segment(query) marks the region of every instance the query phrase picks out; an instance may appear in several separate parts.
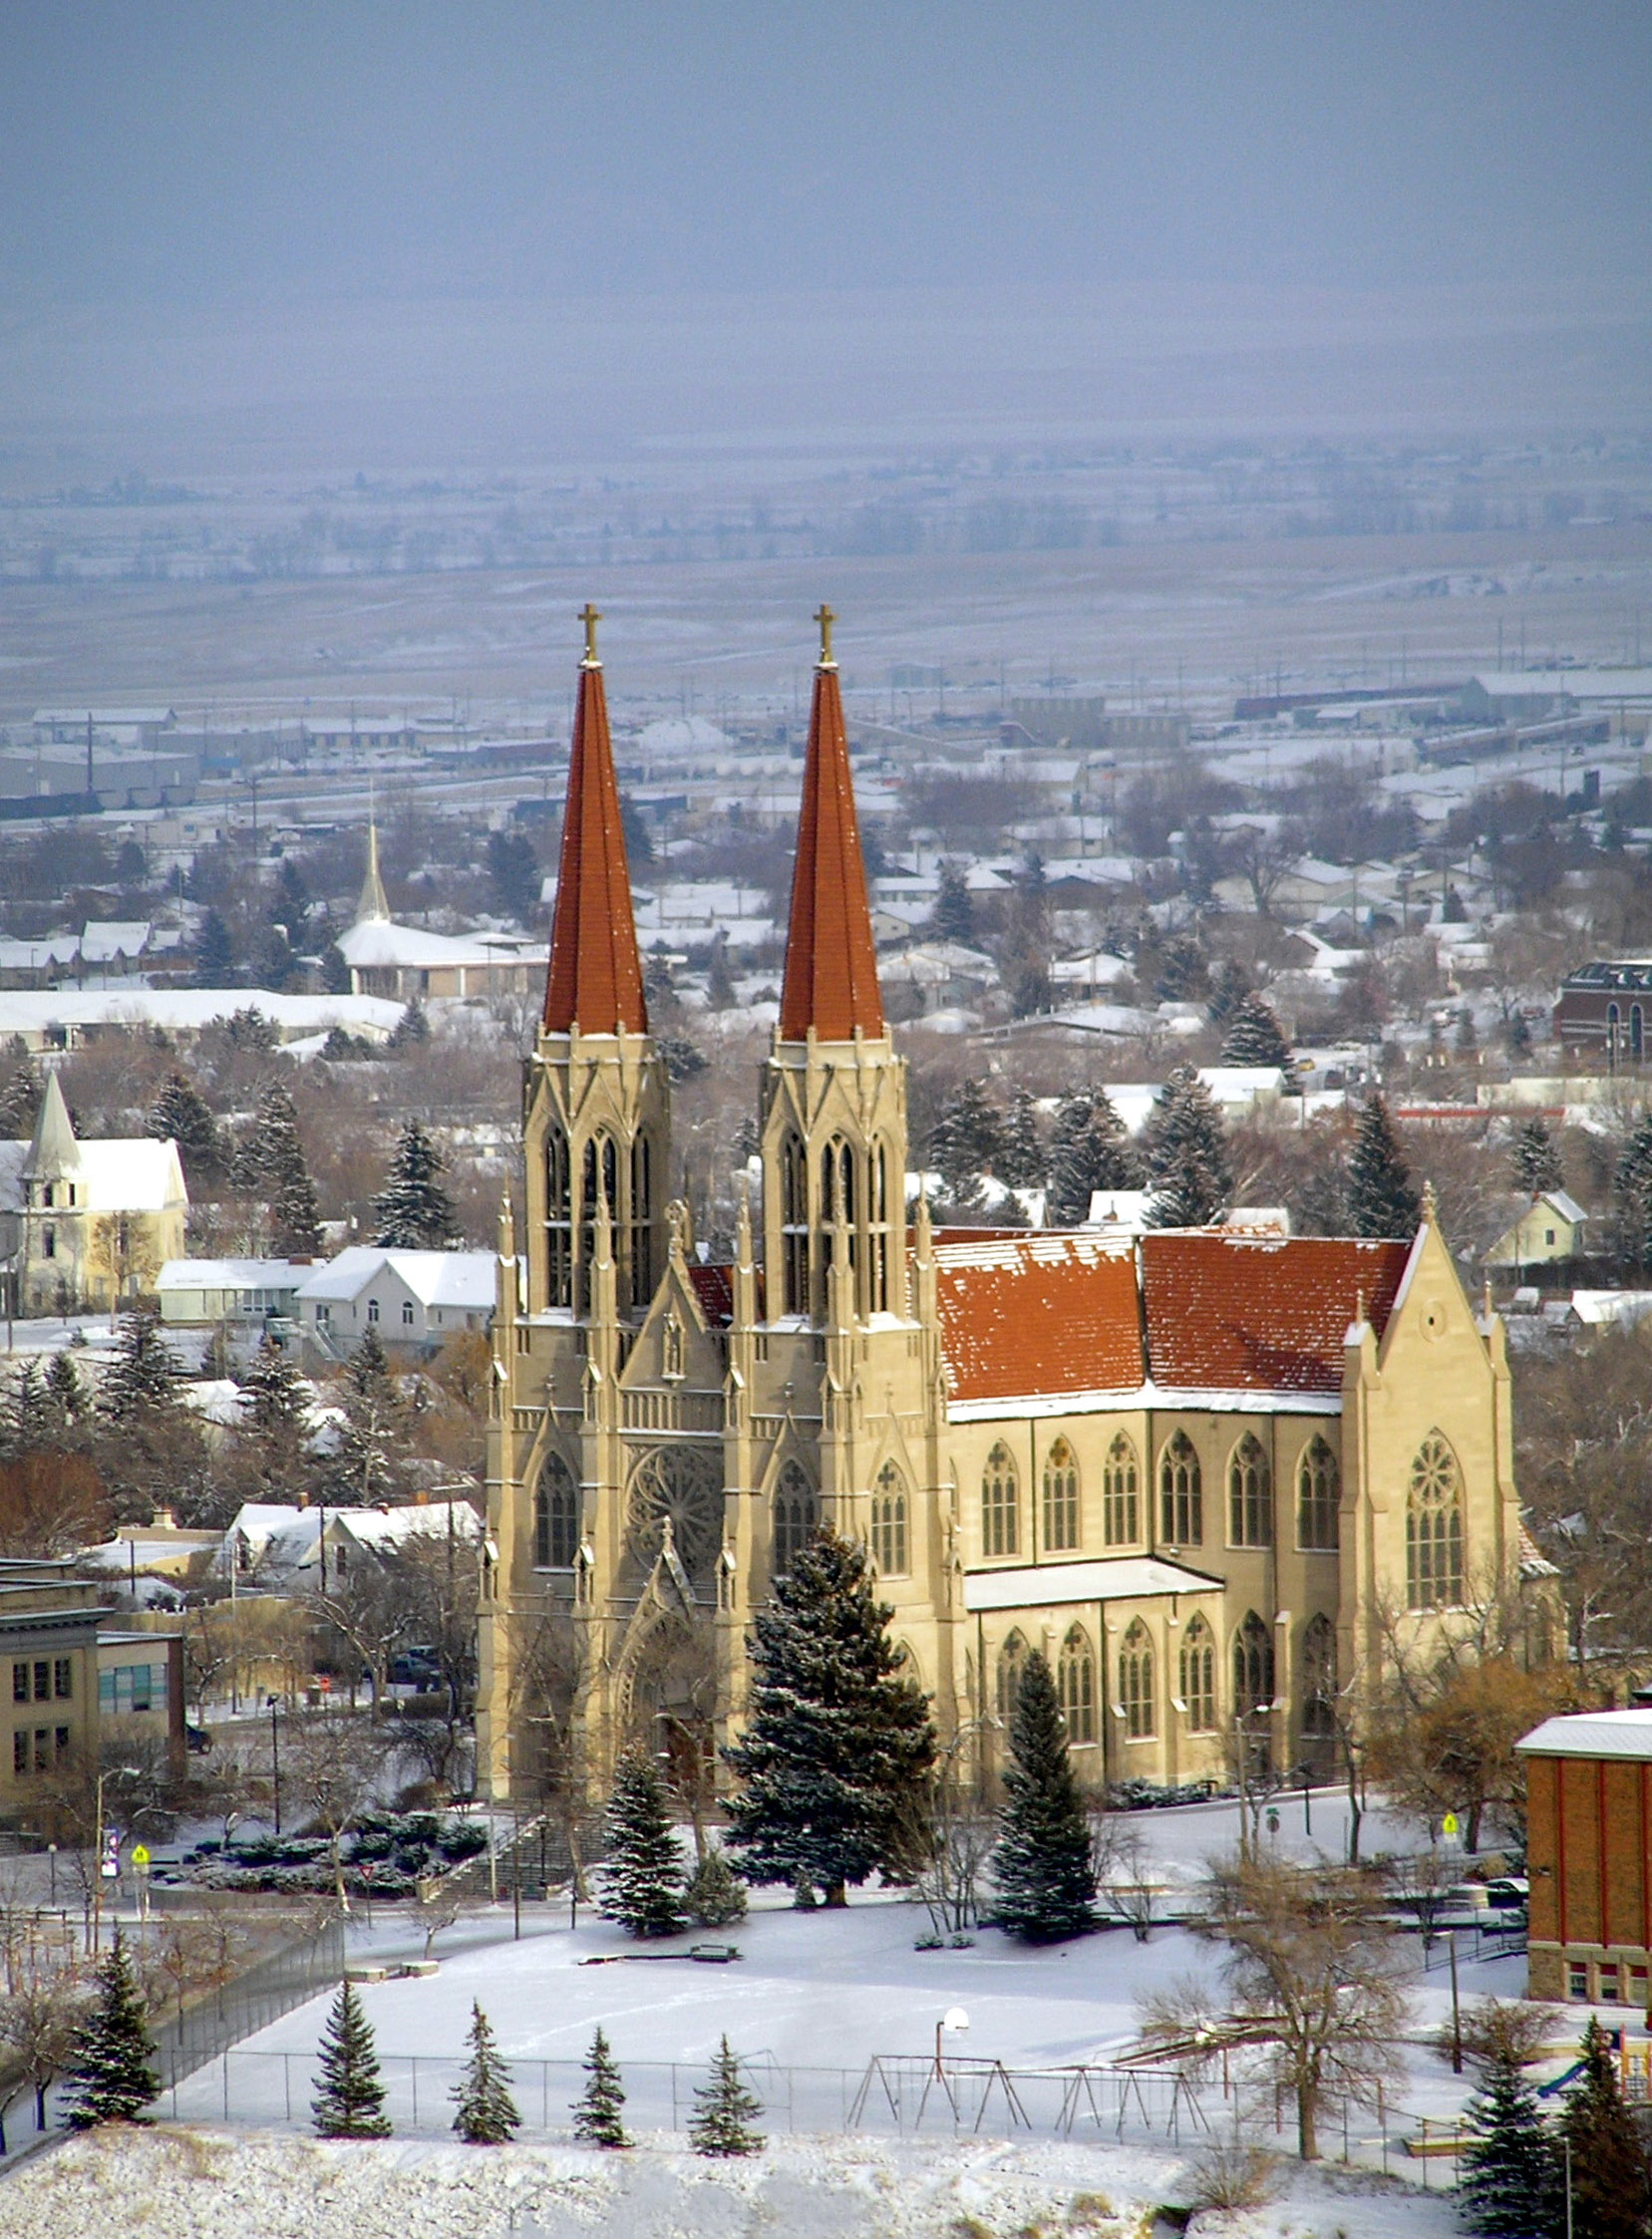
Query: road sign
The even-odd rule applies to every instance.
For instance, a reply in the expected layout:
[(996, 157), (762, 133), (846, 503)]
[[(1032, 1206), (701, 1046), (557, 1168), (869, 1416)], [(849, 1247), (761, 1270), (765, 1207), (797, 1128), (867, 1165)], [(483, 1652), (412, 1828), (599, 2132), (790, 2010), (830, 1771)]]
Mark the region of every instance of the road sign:
[(135, 1869), (141, 1872), (147, 1871), (151, 1864), (151, 1854), (146, 1846), (139, 1844), (131, 1851), (131, 1862)]
[(1447, 1812), (1444, 1816), (1442, 1822), (1442, 1835), (1444, 1839), (1451, 1840), (1456, 1838), (1461, 1830), (1458, 1815), (1452, 1812)]

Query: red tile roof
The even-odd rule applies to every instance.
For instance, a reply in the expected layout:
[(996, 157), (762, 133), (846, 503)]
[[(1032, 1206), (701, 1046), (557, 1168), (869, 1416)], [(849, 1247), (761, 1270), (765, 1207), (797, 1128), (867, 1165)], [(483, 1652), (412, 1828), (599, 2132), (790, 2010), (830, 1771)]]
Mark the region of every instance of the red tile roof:
[(1128, 1245), (1074, 1234), (1034, 1234), (1012, 1239), (939, 1245), (934, 1253), (943, 1350), (953, 1399), (960, 1401), (1018, 1398), (1097, 1390), (1137, 1390), (1144, 1378), (1134, 1258)]
[(601, 668), (592, 657), (581, 663), (543, 1017), (545, 1031), (565, 1034), (576, 1021), (583, 1034), (646, 1033), (647, 1017)]
[(727, 1328), (733, 1319), (733, 1269), (731, 1265), (691, 1263), (687, 1270), (689, 1283), (708, 1324), (714, 1328)]
[(780, 1037), (786, 1041), (803, 1041), (812, 1026), (823, 1041), (849, 1042), (857, 1028), (868, 1037), (882, 1036), (883, 1019), (836, 665), (824, 662), (817, 668), (793, 883), (785, 974), (780, 1013)]
[(1387, 1325), (1412, 1247), (1404, 1242), (1309, 1238), (1273, 1239), (1193, 1232), (1148, 1233), (1140, 1245), (1151, 1373), (1157, 1388), (1333, 1394), (1341, 1390), (1345, 1334), (1363, 1294), (1368, 1318), (1379, 1339)]

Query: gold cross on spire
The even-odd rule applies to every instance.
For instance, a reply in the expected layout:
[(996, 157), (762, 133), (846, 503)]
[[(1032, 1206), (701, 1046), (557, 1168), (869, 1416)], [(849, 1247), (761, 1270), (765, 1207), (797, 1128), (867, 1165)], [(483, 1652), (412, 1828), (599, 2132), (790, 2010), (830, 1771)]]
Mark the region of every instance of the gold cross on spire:
[(596, 644), (596, 624), (602, 618), (600, 612), (588, 600), (577, 617), (585, 627), (585, 644), (584, 665), (599, 666)]
[(821, 629), (821, 644), (820, 665), (824, 667), (834, 666), (831, 644), (831, 628), (836, 617), (829, 606), (824, 602), (814, 617)]

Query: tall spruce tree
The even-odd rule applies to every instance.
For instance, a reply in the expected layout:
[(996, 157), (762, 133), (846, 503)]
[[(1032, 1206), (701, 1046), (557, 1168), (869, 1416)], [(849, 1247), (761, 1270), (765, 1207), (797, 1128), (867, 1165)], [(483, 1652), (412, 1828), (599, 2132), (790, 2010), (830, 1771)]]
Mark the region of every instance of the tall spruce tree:
[(748, 1910), (747, 1892), (744, 1885), (734, 1873), (726, 1852), (719, 1843), (710, 1845), (694, 1869), (686, 1886), (685, 1899), (688, 1911), (697, 1924), (705, 1926), (726, 1926), (745, 1918)]
[(430, 1041), (430, 1027), (428, 1017), (421, 1003), (415, 998), (409, 1001), (388, 1040), (388, 1048), (398, 1054), (408, 1049), (422, 1047)]
[(208, 908), (200, 921), (193, 952), (195, 986), (202, 989), (220, 989), (233, 985), (235, 972), (235, 949), (228, 925), (218, 909)]
[(927, 1700), (902, 1667), (901, 1653), (887, 1638), (891, 1607), (875, 1600), (866, 1548), (825, 1532), (794, 1555), (789, 1573), (775, 1582), (771, 1605), (756, 1617), (750, 1641), (753, 1680), (746, 1734), (724, 1756), (742, 1783), (731, 1805), (730, 1846), (743, 1852), (742, 1871), (748, 1881), (796, 1885), (801, 1878), (822, 1888), (830, 1907), (846, 1903), (846, 1888), (879, 1870), (897, 1877), (913, 1867), (914, 1799), (924, 1794), (936, 1749)]
[(311, 1472), (311, 1427), (308, 1395), (288, 1356), (274, 1336), (266, 1333), (238, 1389), (242, 1415), (237, 1434), (262, 1483), (275, 1498), (291, 1498), (300, 1491)]
[(695, 2089), (695, 2111), (688, 2129), (695, 2152), (712, 2157), (739, 2157), (760, 2151), (766, 2140), (752, 2126), (764, 2109), (742, 2081), (738, 2060), (724, 2034), (708, 2083)]
[(1192, 1065), (1174, 1067), (1153, 1108), (1144, 1132), (1145, 1151), (1156, 1196), (1151, 1218), (1156, 1227), (1195, 1227), (1213, 1221), (1225, 1207), (1233, 1182), (1222, 1119)]
[(1581, 2044), (1582, 2073), (1566, 2096), (1560, 2123), (1561, 2137), (1569, 2143), (1572, 2228), (1577, 2239), (1645, 2239), (1652, 2226), (1652, 2200), (1646, 2152), (1636, 2125), (1622, 2095), (1610, 2041), (1597, 2018), (1591, 2016)]
[(1421, 1219), (1421, 1199), (1399, 1148), (1385, 1099), (1373, 1091), (1363, 1110), (1347, 1168), (1347, 1194), (1350, 1227), (1355, 1236), (1374, 1239), (1409, 1239), (1415, 1235)]
[(408, 1410), (376, 1329), (370, 1324), (350, 1357), (338, 1392), (342, 1416), (327, 1473), (332, 1498), (340, 1504), (370, 1506), (389, 1498), (398, 1489), (405, 1458)]
[(930, 1160), (939, 1171), (946, 1200), (959, 1207), (972, 1207), (980, 1201), (982, 1177), (997, 1173), (1002, 1157), (1003, 1139), (1001, 1119), (976, 1080), (965, 1078), (949, 1096), (931, 1137)]
[(683, 1864), (671, 1818), (664, 1781), (655, 1763), (640, 1748), (630, 1749), (619, 1759), (605, 1817), (606, 1854), (599, 1870), (599, 1910), (638, 1938), (676, 1934), (686, 1925)]
[(175, 1141), (187, 1178), (194, 1184), (216, 1178), (223, 1172), (224, 1156), (221, 1133), (208, 1105), (184, 1074), (174, 1070), (164, 1083), (146, 1121), (147, 1133), (159, 1139)]
[(1038, 1122), (1037, 1102), (1030, 1090), (1022, 1087), (1015, 1090), (1004, 1125), (1001, 1155), (1001, 1178), (1010, 1186), (1022, 1189), (1037, 1189), (1047, 1186), (1047, 1158)]
[(263, 1091), (251, 1135), (236, 1154), (231, 1171), (235, 1184), (263, 1198), (269, 1210), (272, 1247), (279, 1256), (310, 1257), (320, 1249), (321, 1235), (318, 1204), (299, 1135), (296, 1112), (285, 1086), (275, 1081)]
[(583, 2142), (607, 2149), (625, 2149), (632, 2143), (623, 2126), (622, 2111), (626, 2099), (619, 2071), (602, 2028), (598, 2026), (583, 2065), (588, 2079), (572, 2110), (574, 2134)]
[(104, 1377), (100, 1398), (100, 1412), (112, 1426), (127, 1426), (142, 1415), (170, 1412), (181, 1405), (183, 1377), (180, 1365), (162, 1335), (159, 1315), (151, 1306), (138, 1306), (120, 1315), (114, 1359)]
[(1652, 1111), (1640, 1118), (1625, 1143), (1614, 1174), (1613, 1189), (1619, 1254), (1629, 1266), (1640, 1268), (1652, 1266)]
[(29, 1139), (37, 1122), (44, 1086), (40, 1072), (19, 1037), (14, 1037), (8, 1051), (9, 1069), (0, 1090), (0, 1139)]
[(1210, 973), (1207, 1015), (1211, 1025), (1220, 1028), (1226, 1027), (1252, 989), (1253, 984), (1248, 970), (1235, 959), (1228, 958), (1220, 961)]
[(976, 937), (974, 908), (967, 884), (965, 865), (952, 859), (944, 859), (939, 868), (939, 885), (928, 928), (936, 939), (971, 945)]
[(1558, 2197), (1559, 2163), (1554, 2139), (1543, 2122), (1534, 2091), (1514, 2051), (1502, 2047), (1491, 2057), (1479, 2089), (1469, 2103), (1466, 2120), (1473, 2139), (1462, 2155), (1461, 2214), (1468, 2229), (1486, 2239), (1556, 2239), (1557, 2227), (1563, 2230), (1563, 2201)]
[(453, 1200), (440, 1181), (446, 1163), (436, 1143), (418, 1120), (410, 1118), (402, 1127), (382, 1192), (372, 1202), (376, 1226), (375, 1243), (388, 1249), (440, 1249), (456, 1232), (456, 1215)]
[(521, 2123), (509, 2086), (509, 2070), (499, 2053), (489, 2019), (478, 2002), (473, 2001), (473, 2019), (467, 2038), (469, 2057), (462, 2077), (453, 2093), (458, 2106), (452, 2127), (464, 2141), (475, 2144), (505, 2144)]
[(161, 2090), (161, 2079), (153, 2065), (157, 2051), (148, 2029), (143, 1996), (128, 1949), (118, 1927), (112, 1947), (98, 1965), (96, 1999), (77, 2037), (66, 2071), (68, 2121), (72, 2128), (87, 2129), (111, 2121), (141, 2122)]
[(1562, 1188), (1564, 1184), (1564, 1170), (1559, 1151), (1544, 1120), (1539, 1116), (1521, 1125), (1516, 1131), (1511, 1149), (1510, 1166), (1514, 1186), (1534, 1198), (1544, 1193)]
[(1093, 1192), (1138, 1189), (1144, 1180), (1144, 1166), (1118, 1112), (1104, 1089), (1081, 1092), (1063, 1101), (1056, 1113), (1049, 1157), (1048, 1216), (1054, 1223), (1077, 1223), (1087, 1218)]
[(1081, 1934), (1095, 1928), (1096, 1885), (1087, 1816), (1070, 1761), (1066, 1728), (1050, 1668), (1037, 1652), (1028, 1657), (1016, 1693), (1010, 1724), (1011, 1762), (1003, 1774), (1007, 1800), (992, 1864), (997, 1887), (996, 1918), (1009, 1933), (1028, 1941), (1049, 1941)]
[(319, 2057), (320, 2086), (311, 2106), (316, 2133), (328, 2138), (376, 2138), (391, 2135), (392, 2125), (384, 2110), (385, 2090), (380, 2074), (373, 2033), (353, 1985), (347, 1979), (340, 1983), (321, 2041)]
[(1263, 996), (1249, 991), (1240, 999), (1229, 1020), (1220, 1053), (1221, 1064), (1243, 1067), (1287, 1067), (1291, 1062), (1291, 1051), (1274, 1012)]

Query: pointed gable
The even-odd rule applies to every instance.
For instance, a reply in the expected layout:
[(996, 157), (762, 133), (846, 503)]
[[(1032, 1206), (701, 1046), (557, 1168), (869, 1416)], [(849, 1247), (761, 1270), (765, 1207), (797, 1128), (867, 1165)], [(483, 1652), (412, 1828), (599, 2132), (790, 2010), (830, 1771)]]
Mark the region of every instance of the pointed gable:
[(1381, 1339), (1402, 1284), (1413, 1247), (1406, 1242), (1304, 1237), (1285, 1239), (1194, 1231), (1146, 1233), (1140, 1241), (1143, 1294), (1151, 1377), (1160, 1391), (1210, 1390), (1335, 1395), (1342, 1387), (1346, 1333), (1362, 1306), (1373, 1331)]
[(800, 816), (779, 1031), (782, 1041), (804, 1041), (812, 1027), (823, 1042), (848, 1042), (857, 1030), (871, 1039), (883, 1035), (883, 1018), (837, 671), (827, 652), (816, 669), (802, 807)]
[(590, 655), (581, 663), (543, 1017), (544, 1031), (564, 1034), (576, 1023), (584, 1034), (646, 1033), (647, 1016), (601, 667)]
[(32, 1140), (21, 1170), (25, 1178), (52, 1177), (78, 1172), (83, 1164), (82, 1148), (76, 1135), (57, 1076), (49, 1071)]

